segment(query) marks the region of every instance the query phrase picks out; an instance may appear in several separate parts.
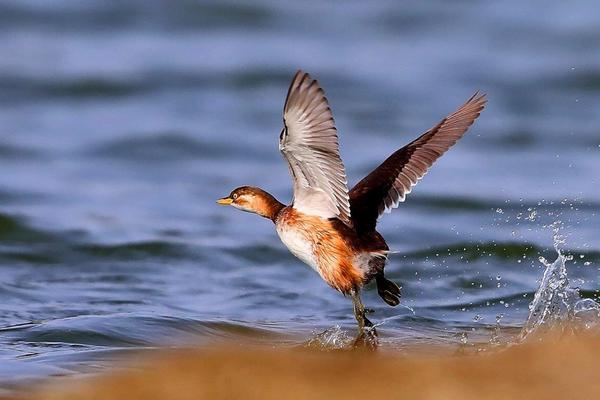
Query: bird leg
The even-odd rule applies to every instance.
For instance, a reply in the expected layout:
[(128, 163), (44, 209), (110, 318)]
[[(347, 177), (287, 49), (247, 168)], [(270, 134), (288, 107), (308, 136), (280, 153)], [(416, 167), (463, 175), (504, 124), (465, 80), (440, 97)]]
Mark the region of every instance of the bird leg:
[(360, 295), (358, 290), (353, 289), (351, 292), (351, 295), (353, 303), (353, 309), (355, 317), (357, 321), (360, 333), (366, 327), (373, 327), (372, 323), (366, 318), (365, 308), (361, 300)]
[(377, 348), (377, 333), (373, 325), (366, 316), (366, 311), (360, 297), (360, 293), (358, 289), (354, 289), (350, 292), (353, 302), (354, 314), (358, 324), (359, 333), (354, 343), (354, 347), (367, 347), (373, 349)]

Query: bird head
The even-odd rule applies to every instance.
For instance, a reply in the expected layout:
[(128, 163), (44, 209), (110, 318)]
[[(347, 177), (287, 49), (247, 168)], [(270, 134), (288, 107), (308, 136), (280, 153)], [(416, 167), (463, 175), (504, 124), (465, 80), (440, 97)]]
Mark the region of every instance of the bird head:
[(273, 208), (278, 206), (280, 203), (276, 200), (270, 194), (259, 188), (248, 186), (243, 186), (235, 189), (226, 197), (217, 200), (217, 204), (223, 205), (232, 206), (242, 211), (254, 213), (270, 218), (274, 212)]

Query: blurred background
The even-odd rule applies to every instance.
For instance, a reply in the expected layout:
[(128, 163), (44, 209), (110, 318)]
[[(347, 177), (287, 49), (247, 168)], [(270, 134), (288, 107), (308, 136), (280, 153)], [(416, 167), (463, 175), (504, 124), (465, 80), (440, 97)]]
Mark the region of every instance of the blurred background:
[[(387, 265), (388, 276), (403, 285), (403, 307), (389, 308), (370, 287), (364, 299), (378, 322), (383, 345), (400, 349), (413, 343), (449, 347), (509, 339), (523, 324), (544, 268), (538, 257), (556, 258), (555, 242), (574, 258), (567, 264), (571, 283), (585, 297), (595, 298), (600, 288), (600, 175), (600, 27), (596, 1), (422, 2), (371, 1), (305, 2), (251, 1), (43, 1), (0, 1), (0, 384), (4, 389), (25, 379), (99, 370), (130, 350), (241, 338), (285, 346), (344, 337), (355, 328), (350, 301), (332, 290), (282, 246), (269, 221), (215, 205), (214, 201), (239, 185), (258, 185), (287, 203), (291, 197), (291, 179), (277, 148), (284, 98), (293, 73), (301, 67), (321, 82), (333, 108), (350, 183), (355, 183), (392, 152), (435, 124), (478, 90), (488, 93), (489, 105), (462, 141), (441, 158), (399, 209), (382, 218), (379, 229), (396, 252)], [(561, 239), (553, 239), (552, 226), (558, 229)]]

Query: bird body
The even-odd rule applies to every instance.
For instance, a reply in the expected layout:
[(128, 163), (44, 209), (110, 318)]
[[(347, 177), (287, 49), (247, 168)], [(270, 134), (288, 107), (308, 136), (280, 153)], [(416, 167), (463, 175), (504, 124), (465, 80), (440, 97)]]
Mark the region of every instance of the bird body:
[(264, 190), (244, 185), (232, 191), (229, 196), (218, 200), (219, 204), (233, 206), (241, 210), (258, 214), (273, 221), (280, 239), (293, 254), (316, 271), (328, 285), (344, 294), (352, 297), (355, 314), (361, 333), (364, 327), (373, 326), (366, 317), (359, 293), (364, 284), (376, 279), (378, 294), (388, 305), (399, 305), (400, 287), (384, 277), (384, 269), (389, 249), (383, 237), (376, 229), (378, 218), (385, 212), (397, 207), (416, 184), (427, 172), (430, 166), (463, 135), (478, 116), (486, 104), (485, 95), (476, 93), (465, 104), (413, 141), (395, 152), (350, 190), (348, 190), (345, 169), (339, 154), (338, 139), (332, 113), (321, 87), (306, 73), (298, 71), (294, 77), (288, 91), (284, 108), (284, 126), (279, 137), (279, 148), (287, 162), (294, 184), (294, 199), (287, 207)]
[[(351, 290), (358, 289), (371, 280), (377, 272), (371, 262), (374, 259), (385, 259), (387, 255), (387, 246), (380, 235), (370, 235), (361, 240), (354, 231), (336, 219), (327, 219), (322, 217), (307, 215), (291, 207), (286, 207), (280, 212), (275, 223), (277, 232), (282, 241), (294, 255), (314, 269), (331, 287), (345, 294), (349, 294)], [(377, 236), (379, 241), (369, 240)]]

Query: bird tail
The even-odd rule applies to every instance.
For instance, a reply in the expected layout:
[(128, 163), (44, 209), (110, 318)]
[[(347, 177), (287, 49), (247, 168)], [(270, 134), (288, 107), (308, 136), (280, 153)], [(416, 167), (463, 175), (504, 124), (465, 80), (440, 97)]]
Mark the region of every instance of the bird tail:
[(400, 302), (400, 287), (395, 283), (385, 278), (384, 274), (380, 272), (376, 277), (377, 290), (379, 295), (388, 305), (393, 306), (397, 306)]

